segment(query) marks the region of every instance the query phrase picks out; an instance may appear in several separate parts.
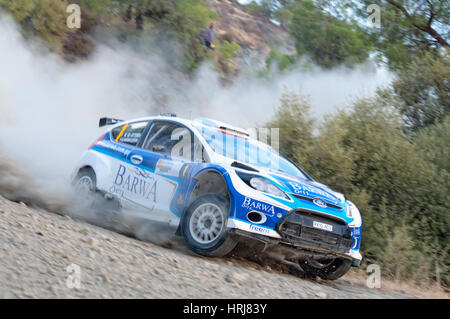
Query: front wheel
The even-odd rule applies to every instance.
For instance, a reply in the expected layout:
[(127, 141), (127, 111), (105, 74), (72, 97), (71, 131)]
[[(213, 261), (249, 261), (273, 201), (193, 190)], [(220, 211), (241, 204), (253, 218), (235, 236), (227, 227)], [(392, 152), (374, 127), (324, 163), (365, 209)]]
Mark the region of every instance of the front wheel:
[(314, 277), (318, 276), (323, 279), (328, 280), (335, 280), (341, 277), (347, 273), (351, 266), (352, 262), (351, 260), (342, 258), (335, 258), (337, 259), (325, 260), (318, 260), (302, 261), (299, 263), (302, 269), (304, 270), (307, 277)]
[(190, 249), (199, 254), (204, 256), (219, 257), (226, 255), (233, 250), (237, 243), (236, 239), (230, 235), (227, 225), (229, 211), (226, 199), (222, 196), (217, 194), (207, 194), (201, 196), (190, 205), (182, 219), (182, 228), (183, 236)]

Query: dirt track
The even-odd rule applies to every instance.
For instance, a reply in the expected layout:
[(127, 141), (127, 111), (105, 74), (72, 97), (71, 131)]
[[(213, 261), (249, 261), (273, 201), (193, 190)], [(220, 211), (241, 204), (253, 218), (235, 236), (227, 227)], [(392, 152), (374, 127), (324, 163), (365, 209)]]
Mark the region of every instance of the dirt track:
[[(176, 248), (166, 248), (152, 243), (144, 242), (71, 218), (28, 207), (24, 204), (12, 202), (0, 196), (0, 298), (404, 298), (409, 296), (393, 294), (382, 290), (370, 289), (351, 280), (343, 279), (331, 283), (305, 280), (263, 267), (255, 263), (234, 258), (209, 259), (192, 255), (183, 245), (182, 240), (175, 238)], [(67, 279), (70, 274), (66, 268), (73, 263), (79, 266), (81, 285), (79, 289), (67, 287)]]

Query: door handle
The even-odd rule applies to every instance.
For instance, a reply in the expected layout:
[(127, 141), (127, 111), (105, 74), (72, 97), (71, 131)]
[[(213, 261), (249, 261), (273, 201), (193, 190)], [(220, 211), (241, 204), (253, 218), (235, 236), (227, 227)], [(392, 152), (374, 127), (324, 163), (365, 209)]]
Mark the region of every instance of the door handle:
[(139, 155), (133, 155), (130, 157), (130, 161), (134, 164), (138, 165), (142, 163), (143, 161), (143, 157)]

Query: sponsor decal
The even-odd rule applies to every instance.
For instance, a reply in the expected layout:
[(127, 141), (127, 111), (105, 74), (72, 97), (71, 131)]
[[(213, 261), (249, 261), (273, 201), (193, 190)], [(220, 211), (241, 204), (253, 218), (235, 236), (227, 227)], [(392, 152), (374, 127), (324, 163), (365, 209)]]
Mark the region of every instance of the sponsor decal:
[(110, 189), (110, 192), (121, 196), (122, 197), (129, 197), (127, 196), (137, 197), (141, 199), (147, 200), (154, 203), (156, 202), (156, 193), (157, 181), (152, 174), (141, 169), (136, 168), (132, 170), (127, 169), (124, 165), (120, 165), (115, 176), (113, 185)]
[(131, 150), (125, 148), (119, 145), (114, 144), (108, 141), (101, 140), (97, 145), (100, 146), (104, 147), (111, 150), (118, 152), (122, 154), (126, 157), (130, 154)]
[(273, 216), (275, 212), (275, 210), (274, 206), (261, 202), (252, 199), (247, 197), (245, 197), (242, 207), (250, 210), (254, 210), (268, 215)]
[(120, 137), (120, 142), (122, 143), (126, 143), (130, 144), (135, 145), (139, 142), (140, 138), (141, 138), (142, 132), (125, 132), (121, 138)]
[(313, 227), (316, 228), (324, 230), (331, 232), (333, 231), (333, 226), (328, 224), (322, 223), (317, 221), (313, 221)]
[(325, 197), (333, 202), (337, 202), (337, 201), (333, 196), (326, 192), (316, 187), (308, 185), (296, 183), (297, 182), (289, 182), (290, 187), (291, 186), (294, 193), (308, 197), (315, 197), (316, 195), (320, 195), (324, 197)]
[(249, 228), (250, 231), (253, 231), (264, 234), (269, 234), (269, 229), (266, 228), (253, 225), (250, 225)]

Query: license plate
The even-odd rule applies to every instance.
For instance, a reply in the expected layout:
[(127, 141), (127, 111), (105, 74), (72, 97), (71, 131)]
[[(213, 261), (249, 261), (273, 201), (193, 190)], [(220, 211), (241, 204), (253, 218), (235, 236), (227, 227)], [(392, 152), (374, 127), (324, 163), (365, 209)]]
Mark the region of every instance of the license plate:
[(313, 221), (313, 227), (316, 228), (331, 232), (333, 231), (333, 226), (328, 224), (323, 223), (315, 221)]

